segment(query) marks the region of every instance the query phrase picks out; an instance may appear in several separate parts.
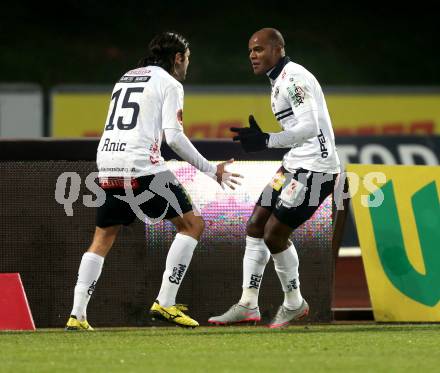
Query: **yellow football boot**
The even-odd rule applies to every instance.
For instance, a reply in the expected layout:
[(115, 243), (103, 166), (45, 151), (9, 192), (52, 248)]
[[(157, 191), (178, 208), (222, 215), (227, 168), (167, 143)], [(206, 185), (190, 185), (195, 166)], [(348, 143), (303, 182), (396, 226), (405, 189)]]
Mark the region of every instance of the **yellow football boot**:
[(65, 330), (72, 331), (91, 331), (95, 330), (88, 324), (87, 320), (81, 321), (77, 320), (76, 316), (72, 315), (71, 315), (66, 325)]
[(177, 325), (183, 327), (194, 328), (200, 325), (199, 323), (182, 312), (188, 310), (186, 306), (181, 304), (177, 304), (169, 307), (165, 307), (161, 306), (157, 300), (156, 300), (150, 309), (150, 315), (154, 318), (160, 319)]

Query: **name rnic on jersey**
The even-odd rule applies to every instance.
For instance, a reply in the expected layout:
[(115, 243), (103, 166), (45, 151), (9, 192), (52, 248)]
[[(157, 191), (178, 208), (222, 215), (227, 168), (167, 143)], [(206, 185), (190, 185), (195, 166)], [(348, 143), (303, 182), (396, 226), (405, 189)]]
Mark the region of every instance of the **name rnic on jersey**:
[(101, 151), (125, 151), (125, 148), (127, 144), (124, 142), (111, 142), (109, 138), (106, 138), (103, 145), (101, 149)]

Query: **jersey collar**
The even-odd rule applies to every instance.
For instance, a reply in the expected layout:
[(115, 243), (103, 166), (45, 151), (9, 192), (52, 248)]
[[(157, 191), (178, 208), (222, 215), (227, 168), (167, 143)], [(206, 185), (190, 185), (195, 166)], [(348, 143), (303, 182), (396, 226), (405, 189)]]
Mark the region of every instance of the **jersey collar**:
[(287, 63), (290, 62), (290, 58), (287, 56), (283, 56), (276, 65), (266, 73), (268, 77), (272, 80), (276, 80), (279, 75)]

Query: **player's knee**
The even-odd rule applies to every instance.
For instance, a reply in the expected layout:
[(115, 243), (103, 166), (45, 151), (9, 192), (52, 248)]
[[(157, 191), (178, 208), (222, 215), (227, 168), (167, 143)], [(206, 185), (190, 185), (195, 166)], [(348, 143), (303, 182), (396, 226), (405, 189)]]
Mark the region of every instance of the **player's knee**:
[(273, 252), (275, 247), (276, 247), (277, 241), (276, 243), (276, 238), (271, 235), (270, 234), (265, 232), (264, 235), (264, 241), (266, 245), (269, 249), (272, 253)]
[(102, 228), (97, 227), (91, 244), (89, 247), (88, 251), (104, 257), (107, 255), (113, 245), (120, 227), (115, 225), (114, 227)]
[(99, 255), (103, 257), (106, 257), (112, 246), (112, 243), (108, 242), (98, 242), (94, 241), (90, 246), (88, 249), (88, 252), (91, 252), (95, 254)]
[(248, 236), (255, 237), (263, 237), (264, 231), (264, 224), (259, 223), (255, 218), (254, 220), (251, 216), (247, 223), (246, 230)]
[(177, 230), (183, 233), (184, 232), (189, 233), (190, 235), (194, 237), (198, 237), (202, 234), (205, 227), (205, 224), (203, 219), (199, 216), (191, 216), (189, 219), (189, 217), (183, 220), (183, 225)]
[(197, 218), (194, 223), (194, 227), (195, 233), (196, 233), (200, 236), (203, 232), (205, 228), (205, 223), (202, 217), (197, 217)]
[(286, 241), (280, 235), (269, 229), (265, 229), (263, 238), (266, 245), (269, 249), (272, 254), (280, 252), (286, 249), (287, 242), (283, 242)]

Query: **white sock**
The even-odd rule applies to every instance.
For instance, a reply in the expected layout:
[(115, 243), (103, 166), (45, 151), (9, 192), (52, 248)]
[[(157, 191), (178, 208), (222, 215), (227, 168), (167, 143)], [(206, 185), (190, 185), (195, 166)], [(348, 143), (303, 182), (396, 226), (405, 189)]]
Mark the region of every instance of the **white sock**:
[(176, 304), (176, 295), (192, 258), (194, 250), (197, 244), (197, 240), (189, 236), (177, 233), (167, 255), (166, 264), (161, 287), (157, 299), (160, 305), (167, 307)]
[(299, 273), (298, 269), (299, 267), (299, 262), (296, 250), (293, 244), (288, 249), (276, 254), (272, 254), (275, 266), (275, 269), (280, 280), (285, 295), (283, 305), (287, 308), (293, 310), (300, 307), (303, 300), (300, 290)]
[(104, 261), (104, 257), (91, 252), (87, 252), (83, 255), (78, 272), (78, 277), (74, 292), (74, 301), (71, 315), (75, 315), (81, 322), (87, 318), (87, 306), (101, 273)]
[(248, 236), (246, 238), (246, 248), (243, 260), (243, 291), (239, 304), (249, 308), (254, 308), (258, 306), (258, 301), (259, 291), (262, 280), (265, 267), (270, 258), (270, 252), (262, 238), (255, 238)]

